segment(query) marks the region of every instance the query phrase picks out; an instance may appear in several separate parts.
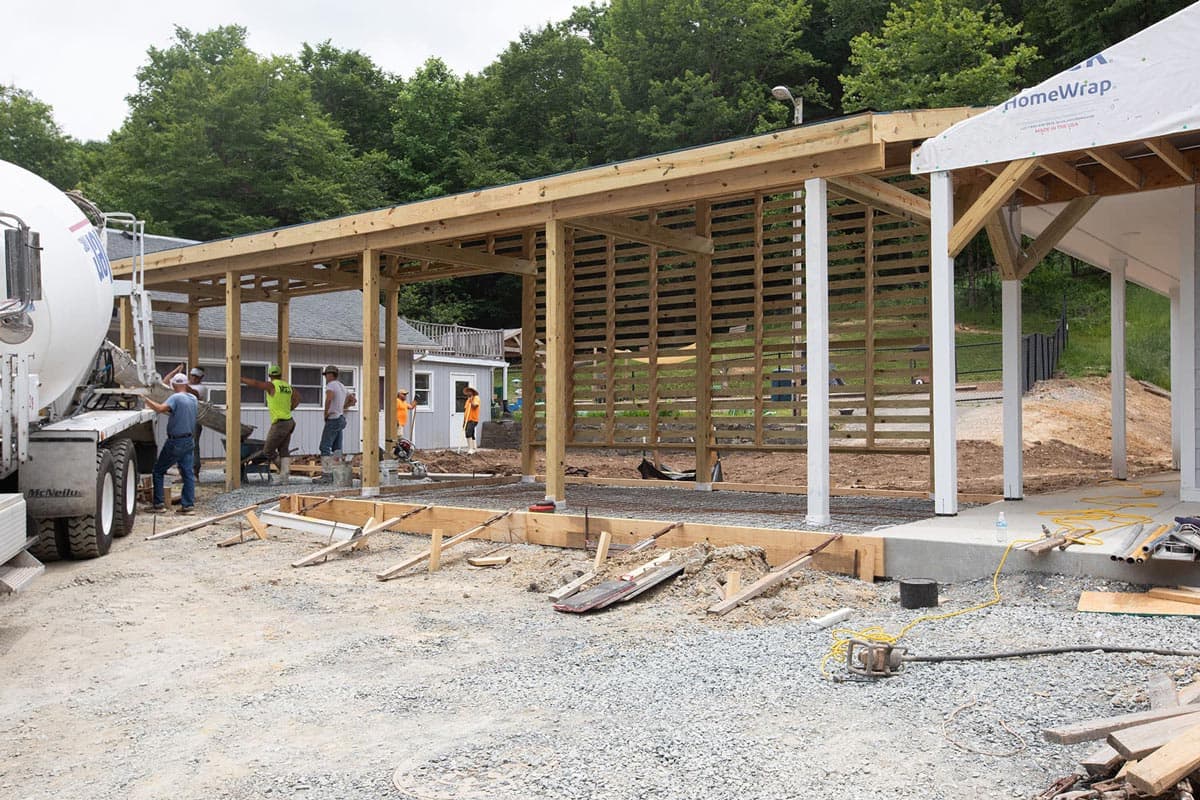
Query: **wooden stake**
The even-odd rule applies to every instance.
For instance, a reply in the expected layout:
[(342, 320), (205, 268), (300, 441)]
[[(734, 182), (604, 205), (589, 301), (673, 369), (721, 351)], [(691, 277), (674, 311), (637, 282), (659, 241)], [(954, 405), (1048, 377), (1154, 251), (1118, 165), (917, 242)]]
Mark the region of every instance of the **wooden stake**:
[(736, 570), (726, 572), (726, 580), (724, 590), (724, 599), (728, 601), (739, 593), (741, 587), (740, 582), (740, 572)]
[(265, 540), (268, 538), (266, 525), (261, 520), (253, 510), (246, 513), (246, 518), (251, 527), (260, 540)]
[(610, 531), (605, 530), (601, 532), (599, 542), (597, 547), (593, 569), (593, 572), (600, 572), (607, 560), (608, 553), (611, 543), (612, 536)]
[(718, 615), (727, 613), (743, 603), (782, 582), (811, 563), (815, 555), (826, 547), (842, 538), (842, 534), (838, 533), (832, 536), (824, 542), (789, 561), (774, 571), (764, 576), (739, 593), (728, 598), (708, 609), (708, 613)]
[(432, 530), (431, 539), (431, 544), (429, 554), (428, 572), (432, 573), (437, 571), (440, 567), (440, 559), (442, 548), (442, 541), (443, 533), (441, 529), (436, 528)]
[[(494, 523), (511, 515), (514, 511), (510, 510), (493, 516), (484, 522), (469, 529), (441, 543), (441, 550), (448, 549), (480, 533)], [(383, 581), (390, 580), (406, 570), (430, 558), (433, 550), (427, 550), (422, 553), (405, 560), (376, 574), (377, 579)]]

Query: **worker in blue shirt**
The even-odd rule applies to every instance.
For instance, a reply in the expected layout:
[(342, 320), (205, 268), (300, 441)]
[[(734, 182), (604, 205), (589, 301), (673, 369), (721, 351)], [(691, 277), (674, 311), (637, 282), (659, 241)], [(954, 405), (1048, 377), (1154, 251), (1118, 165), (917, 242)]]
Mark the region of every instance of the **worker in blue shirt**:
[(178, 465), (183, 481), (183, 489), (180, 514), (190, 514), (194, 512), (195, 494), (195, 476), (193, 470), (193, 440), (198, 411), (198, 400), (188, 389), (188, 378), (181, 374), (176, 374), (171, 379), (172, 393), (163, 404), (145, 397), (145, 404), (158, 413), (168, 415), (167, 434), (153, 469), (153, 511), (157, 513), (165, 511), (164, 494), (164, 476), (170, 467)]

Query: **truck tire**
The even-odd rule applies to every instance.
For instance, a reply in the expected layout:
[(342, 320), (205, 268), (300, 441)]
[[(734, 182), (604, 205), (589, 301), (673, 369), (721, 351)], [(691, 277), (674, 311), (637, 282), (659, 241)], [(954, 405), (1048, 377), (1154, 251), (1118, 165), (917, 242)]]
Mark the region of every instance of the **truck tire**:
[(105, 555), (111, 547), (118, 518), (118, 502), (112, 455), (107, 449), (97, 449), (96, 464), (96, 512), (92, 515), (66, 518), (65, 522), (68, 542), (71, 556), (76, 559), (89, 559)]
[(27, 520), (27, 535), (37, 537), (37, 541), (28, 548), (30, 553), (43, 562), (53, 562), (69, 554), (66, 544), (65, 530), (58, 519), (35, 519), (30, 516)]
[(137, 496), (139, 477), (133, 442), (128, 439), (120, 439), (109, 448), (112, 458), (117, 501), (116, 508), (116, 519), (113, 532), (116, 537), (123, 537), (132, 533), (137, 513)]

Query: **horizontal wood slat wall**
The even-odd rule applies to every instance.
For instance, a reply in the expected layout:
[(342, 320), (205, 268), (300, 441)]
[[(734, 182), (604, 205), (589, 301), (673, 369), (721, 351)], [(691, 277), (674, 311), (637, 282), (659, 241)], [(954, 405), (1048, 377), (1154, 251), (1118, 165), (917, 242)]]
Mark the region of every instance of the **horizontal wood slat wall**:
[[(696, 430), (696, 256), (584, 231), (574, 231), (571, 280), (573, 373), (567, 383), (574, 406), (568, 429), (569, 446), (653, 451), (691, 449), (699, 435), (714, 443), (716, 450), (804, 451), (806, 444), (802, 197), (798, 194), (750, 195), (712, 204), (711, 351), (711, 431)], [(928, 452), (931, 426), (928, 227), (837, 196), (831, 187), (829, 230), (830, 263), (831, 439), (833, 450), (855, 452)], [(536, 424), (535, 442), (544, 444), (544, 407), (533, 402), (544, 398), (543, 344), (545, 340), (544, 276), (539, 275), (536, 301), (537, 365), (535, 386), (523, 386), (523, 420)], [(693, 232), (694, 208), (652, 209), (636, 217), (663, 227)], [(488, 242), (489, 253), (519, 256), (523, 239), (517, 234)], [(892, 181), (909, 192), (925, 193), (922, 181), (907, 177)], [(543, 236), (536, 236), (536, 262), (544, 270)]]

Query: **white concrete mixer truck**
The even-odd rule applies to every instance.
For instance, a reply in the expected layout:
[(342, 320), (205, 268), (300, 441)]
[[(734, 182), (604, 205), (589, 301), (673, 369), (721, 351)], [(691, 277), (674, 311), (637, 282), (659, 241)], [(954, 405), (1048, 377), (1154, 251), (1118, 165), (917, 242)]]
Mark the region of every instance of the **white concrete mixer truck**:
[(0, 590), (16, 590), (42, 571), (41, 561), (63, 558), (93, 558), (107, 554), (114, 537), (129, 534), (134, 524), (139, 469), (148, 470), (154, 459), (153, 412), (145, 409), (139, 395), (116, 384), (113, 347), (105, 345), (114, 305), (114, 281), (101, 234), (75, 203), (48, 182), (15, 165), (0, 161), (0, 252), (5, 272), (0, 277), (0, 563)]

